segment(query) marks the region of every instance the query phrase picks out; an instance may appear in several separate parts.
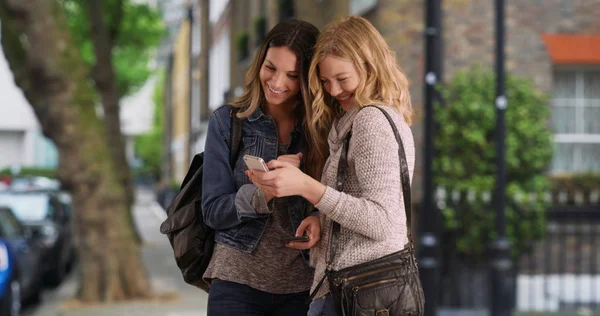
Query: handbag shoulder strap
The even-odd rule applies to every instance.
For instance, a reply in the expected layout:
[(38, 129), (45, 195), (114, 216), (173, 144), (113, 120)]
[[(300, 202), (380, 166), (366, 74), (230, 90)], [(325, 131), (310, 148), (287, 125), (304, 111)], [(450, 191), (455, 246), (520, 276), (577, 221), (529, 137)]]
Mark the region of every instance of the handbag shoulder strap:
[[(410, 181), (407, 161), (403, 142), (397, 128), (390, 115), (383, 109), (377, 106), (370, 105), (361, 108), (361, 110), (367, 107), (373, 107), (378, 109), (384, 114), (391, 126), (395, 135), (396, 140), (398, 144), (398, 153), (400, 165), (400, 175), (404, 205), (406, 217), (407, 234), (409, 242), (409, 246), (414, 250), (414, 245), (411, 227), (411, 204)], [(353, 132), (350, 129), (345, 138), (342, 146), (338, 169), (336, 183), (336, 190), (342, 191), (343, 183), (347, 175), (347, 159), (349, 143)], [(341, 228), (340, 224), (334, 221), (332, 225), (332, 235), (329, 241), (329, 256), (326, 268), (331, 269), (338, 245), (338, 241), (336, 237)]]
[(231, 122), (230, 137), (229, 160), (232, 170), (234, 167), (240, 151), (240, 146), (242, 135), (242, 120), (236, 115), (240, 109), (236, 107), (231, 106), (230, 114)]

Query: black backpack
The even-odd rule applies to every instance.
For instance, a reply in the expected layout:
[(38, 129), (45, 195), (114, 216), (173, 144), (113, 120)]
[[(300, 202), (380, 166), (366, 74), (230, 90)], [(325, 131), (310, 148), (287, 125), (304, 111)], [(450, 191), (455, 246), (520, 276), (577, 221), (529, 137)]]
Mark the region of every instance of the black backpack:
[[(203, 275), (207, 268), (212, 256), (214, 247), (214, 230), (204, 223), (201, 206), (203, 165), (203, 153), (195, 155), (188, 171), (181, 185), (180, 191), (167, 209), (167, 219), (160, 225), (160, 233), (167, 235), (173, 249), (176, 262), (186, 283), (190, 284), (208, 292), (209, 284), (203, 280)], [(230, 165), (232, 170), (237, 159), (242, 135), (242, 122), (236, 115), (239, 109), (233, 107), (230, 112), (231, 120)]]

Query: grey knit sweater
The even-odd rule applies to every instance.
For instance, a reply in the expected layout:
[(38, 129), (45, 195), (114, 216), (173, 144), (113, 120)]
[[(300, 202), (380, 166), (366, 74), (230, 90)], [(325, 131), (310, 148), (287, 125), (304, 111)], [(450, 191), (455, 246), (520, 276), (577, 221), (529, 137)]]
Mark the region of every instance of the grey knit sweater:
[[(327, 186), (324, 196), (316, 206), (321, 213), (322, 238), (319, 246), (311, 251), (311, 260), (315, 270), (312, 291), (323, 277), (329, 253), (328, 249), (333, 220), (341, 224), (338, 247), (333, 266), (334, 271), (367, 262), (403, 249), (408, 242), (406, 226), (406, 219), (402, 195), (397, 142), (392, 129), (387, 119), (377, 108), (366, 108), (360, 111), (352, 109), (335, 121), (328, 137), (330, 155), (325, 165), (321, 182)], [(382, 106), (393, 118), (404, 143), (411, 182), (413, 174), (415, 159), (415, 150), (412, 132), (399, 113), (389, 106)], [(338, 164), (344, 137), (351, 128), (353, 133), (349, 144), (348, 161), (348, 175), (344, 183), (342, 192), (335, 190)], [(329, 291), (325, 281), (314, 299), (322, 297)]]

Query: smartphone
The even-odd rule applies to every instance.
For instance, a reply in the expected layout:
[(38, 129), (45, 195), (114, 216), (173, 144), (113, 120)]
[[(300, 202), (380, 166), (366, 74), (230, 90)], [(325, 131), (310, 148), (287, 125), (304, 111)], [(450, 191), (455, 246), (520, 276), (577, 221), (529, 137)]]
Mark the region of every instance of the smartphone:
[(249, 170), (254, 170), (259, 171), (268, 172), (269, 170), (264, 161), (261, 157), (251, 156), (253, 155), (244, 155), (243, 158)]
[(296, 236), (283, 238), (284, 243), (286, 243), (294, 241), (307, 242), (309, 241), (309, 237), (305, 235), (303, 236)]

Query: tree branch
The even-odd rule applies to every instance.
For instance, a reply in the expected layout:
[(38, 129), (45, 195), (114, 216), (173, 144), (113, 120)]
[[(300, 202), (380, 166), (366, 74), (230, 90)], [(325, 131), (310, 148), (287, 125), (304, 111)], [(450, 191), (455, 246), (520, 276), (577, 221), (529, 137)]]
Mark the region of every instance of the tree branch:
[(111, 22), (109, 28), (109, 37), (111, 45), (115, 44), (120, 34), (124, 13), (124, 0), (116, 0), (116, 7), (111, 17)]

